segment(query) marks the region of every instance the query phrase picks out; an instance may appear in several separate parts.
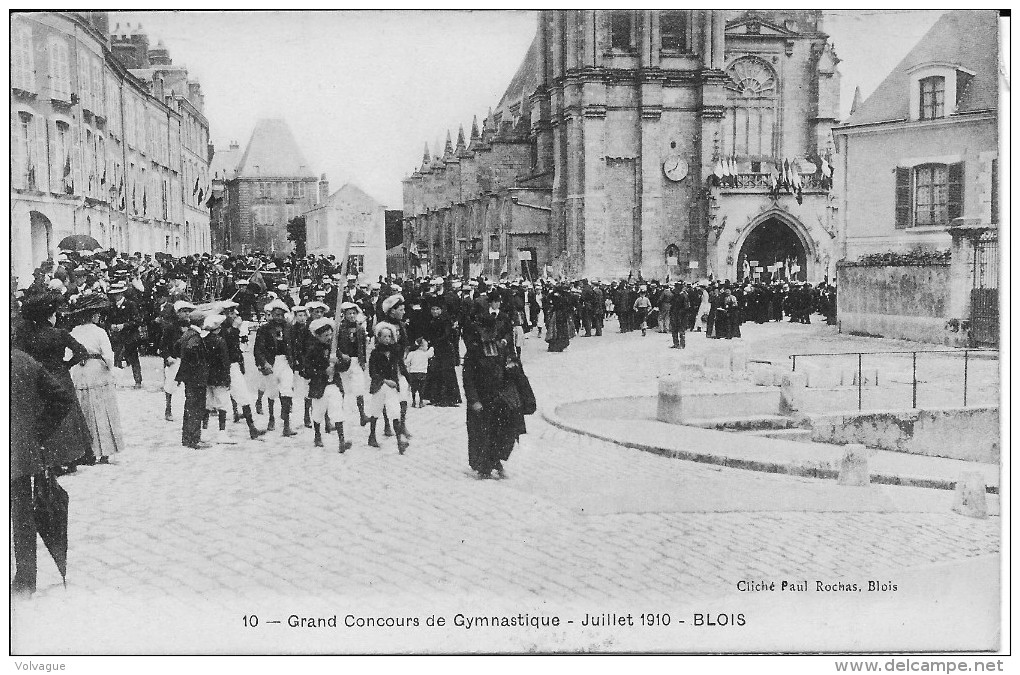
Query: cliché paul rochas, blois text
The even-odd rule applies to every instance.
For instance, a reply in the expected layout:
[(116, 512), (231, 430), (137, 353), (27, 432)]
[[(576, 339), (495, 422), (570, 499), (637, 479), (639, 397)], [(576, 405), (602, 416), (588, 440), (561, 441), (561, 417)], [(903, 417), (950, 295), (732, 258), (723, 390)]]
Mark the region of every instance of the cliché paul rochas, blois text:
[(736, 589), (740, 592), (809, 592), (836, 593), (877, 592), (898, 592), (898, 584), (888, 580), (869, 580), (861, 582), (810, 580), (784, 580), (744, 579), (737, 582)]

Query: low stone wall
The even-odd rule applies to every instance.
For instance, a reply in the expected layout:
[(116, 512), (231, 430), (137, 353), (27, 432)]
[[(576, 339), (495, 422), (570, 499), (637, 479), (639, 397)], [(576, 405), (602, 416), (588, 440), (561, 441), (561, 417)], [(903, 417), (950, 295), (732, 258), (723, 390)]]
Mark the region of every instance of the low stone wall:
[(925, 410), (893, 410), (830, 414), (810, 414), (813, 441), (838, 444), (861, 443), (872, 448), (924, 455), (998, 464), (1000, 455), (999, 407), (968, 407)]
[(659, 378), (656, 419), (663, 422), (675, 424), (687, 424), (689, 421), (725, 417), (745, 417), (757, 415), (775, 415), (780, 413), (781, 405), (781, 392), (778, 390), (683, 394), (683, 379), (671, 376)]
[(838, 299), (838, 319), (840, 332), (912, 340), (950, 346), (966, 346), (967, 336), (966, 331), (954, 330), (947, 326), (950, 319), (951, 268), (947, 265), (852, 266), (843, 264), (837, 267)]

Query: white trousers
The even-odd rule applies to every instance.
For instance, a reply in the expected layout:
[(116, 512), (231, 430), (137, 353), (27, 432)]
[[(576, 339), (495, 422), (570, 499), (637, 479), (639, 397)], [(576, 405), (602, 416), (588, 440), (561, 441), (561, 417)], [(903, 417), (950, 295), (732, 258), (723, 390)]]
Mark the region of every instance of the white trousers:
[(302, 401), (308, 397), (309, 389), (309, 381), (305, 378), (295, 373), (293, 379), (293, 395), (296, 400)]
[(344, 395), (336, 385), (331, 384), (326, 386), (322, 398), (311, 398), (311, 418), (314, 423), (323, 424), (327, 413), (332, 424), (341, 423), (345, 422), (344, 415)]
[(230, 395), (240, 408), (246, 405), (252, 405), (254, 399), (245, 376), (241, 371), (240, 363), (233, 362), (230, 367), (230, 374), (231, 378), (230, 385)]
[(285, 355), (277, 355), (272, 365), (273, 372), (268, 375), (262, 375), (262, 383), (260, 387), (260, 391), (264, 391), (266, 396), (270, 398), (281, 397), (292, 397), (294, 392), (294, 374), (287, 360)]
[(231, 410), (229, 387), (225, 386), (207, 386), (206, 411), (226, 411)]
[(180, 359), (175, 359), (172, 365), (168, 366), (164, 366), (163, 373), (164, 378), (163, 385), (163, 391), (167, 394), (173, 394), (177, 391), (178, 384), (175, 379), (179, 369)]
[(399, 381), (400, 392), (384, 384), (379, 391), (371, 395), (366, 402), (366, 416), (381, 418), (384, 408), (391, 419), (400, 415), (400, 402), (410, 402), (410, 387), (405, 377), (401, 376)]

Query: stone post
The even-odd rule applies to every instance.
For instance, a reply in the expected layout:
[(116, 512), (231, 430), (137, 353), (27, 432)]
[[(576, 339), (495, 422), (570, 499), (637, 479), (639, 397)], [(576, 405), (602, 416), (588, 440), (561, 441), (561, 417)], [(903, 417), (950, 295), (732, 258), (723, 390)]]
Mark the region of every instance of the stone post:
[(674, 375), (665, 375), (659, 378), (658, 387), (657, 419), (662, 422), (674, 424), (683, 424), (684, 420), (682, 401), (682, 378)]
[(867, 448), (862, 444), (847, 444), (845, 450), (844, 455), (841, 461), (837, 484), (852, 486), (870, 486), (870, 474), (868, 468)]
[(986, 487), (983, 479), (978, 472), (963, 472), (956, 484), (956, 496), (953, 511), (962, 515), (977, 518), (986, 518), (988, 514), (986, 500)]

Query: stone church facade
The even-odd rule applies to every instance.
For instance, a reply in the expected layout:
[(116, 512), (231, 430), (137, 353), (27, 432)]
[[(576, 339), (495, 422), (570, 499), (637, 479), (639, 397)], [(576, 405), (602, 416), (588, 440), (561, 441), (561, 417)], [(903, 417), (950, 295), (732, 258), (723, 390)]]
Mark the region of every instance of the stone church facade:
[[(609, 279), (641, 274), (645, 278), (738, 278), (758, 271), (817, 281), (833, 275), (836, 216), (822, 169), (831, 153), (830, 129), (838, 122), (839, 64), (818, 10), (736, 12), (716, 10), (557, 10), (540, 12), (534, 42), (499, 104), (466, 139), (462, 128), (455, 143), (448, 132), (445, 148), (425, 151), (422, 163), (404, 182), (404, 239), (411, 261), (429, 273), (539, 275), (548, 274)], [(774, 177), (799, 175), (800, 194), (770, 189)]]

